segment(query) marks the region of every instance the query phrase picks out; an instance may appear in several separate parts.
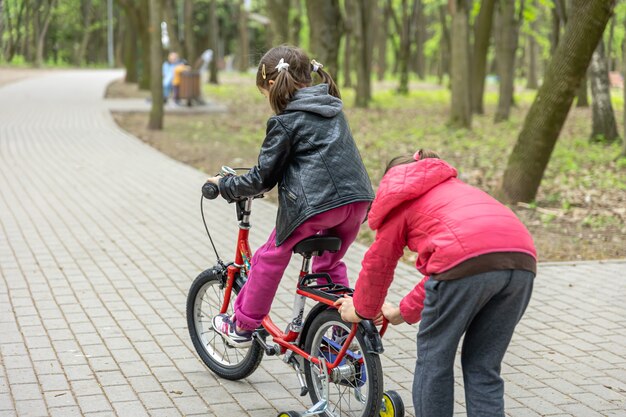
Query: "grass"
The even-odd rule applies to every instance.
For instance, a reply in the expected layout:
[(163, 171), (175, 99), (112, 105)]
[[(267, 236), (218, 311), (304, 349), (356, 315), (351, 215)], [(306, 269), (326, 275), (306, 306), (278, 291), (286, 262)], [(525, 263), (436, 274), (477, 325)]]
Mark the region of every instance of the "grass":
[[(437, 151), (447, 160), (459, 169), (461, 179), (490, 193), (496, 189), (527, 112), (535, 95), (535, 91), (521, 90), (516, 93), (516, 105), (508, 122), (493, 124), (493, 118), (498, 97), (495, 87), (489, 86), (485, 99), (485, 115), (474, 117), (472, 130), (454, 130), (447, 126), (450, 96), (449, 90), (432, 84), (413, 82), (409, 95), (402, 96), (395, 94), (395, 84), (387, 80), (375, 85), (373, 99), (369, 109), (354, 109), (354, 93), (350, 88), (342, 91), (347, 117), (373, 183), (377, 184), (388, 160), (399, 154), (412, 153), (419, 148), (429, 148)], [(536, 242), (541, 260), (564, 260), (620, 258), (626, 257), (626, 162), (614, 160), (620, 151), (620, 144), (606, 145), (590, 144), (588, 140), (591, 126), (590, 109), (572, 109), (554, 151), (535, 202), (529, 205), (512, 207), (532, 232)], [(195, 115), (166, 115), (164, 132), (152, 132), (145, 129), (147, 115), (115, 115), (120, 125), (164, 152), (209, 173), (215, 173), (221, 165), (248, 166), (254, 164), (264, 137), (266, 119), (271, 115), (267, 100), (257, 91), (252, 75), (222, 74), (222, 85), (205, 87), (205, 97), (227, 104), (230, 110), (227, 114)], [(621, 121), (623, 106), (621, 91), (615, 92), (616, 117)], [(360, 237), (361, 242), (369, 243), (374, 235), (364, 230)]]

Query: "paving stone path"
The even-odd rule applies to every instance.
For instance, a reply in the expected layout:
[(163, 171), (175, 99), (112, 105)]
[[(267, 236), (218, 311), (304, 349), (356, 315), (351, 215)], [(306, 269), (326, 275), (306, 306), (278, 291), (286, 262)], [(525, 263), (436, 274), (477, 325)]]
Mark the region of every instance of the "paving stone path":
[[(266, 357), (257, 372), (244, 381), (232, 382), (216, 379), (198, 359), (189, 340), (185, 318), (186, 291), (195, 275), (215, 262), (199, 216), (199, 189), (206, 175), (161, 154), (117, 128), (102, 98), (106, 84), (122, 75), (116, 71), (65, 71), (0, 87), (0, 416), (273, 416), (280, 410), (306, 409), (310, 400), (299, 397), (296, 377), (280, 359)], [(511, 416), (626, 416), (626, 265), (625, 261), (541, 264), (532, 302), (513, 340), (502, 371), (507, 391), (507, 414)], [(410, 393), (415, 357), (415, 327), (401, 325), (385, 335), (384, 371), (386, 388), (399, 390), (405, 401), (408, 415), (413, 415)], [(224, 258), (233, 250), (235, 230), (234, 210), (222, 201), (208, 203), (207, 216)], [(251, 242), (255, 247), (264, 241), (274, 221), (275, 206), (258, 200), (254, 208)], [(274, 303), (274, 318), (289, 315), (295, 274), (292, 266)], [(411, 266), (400, 267), (389, 298), (395, 302), (419, 280)], [(346, 256), (352, 276), (356, 274), (364, 249), (356, 244)], [(462, 382), (457, 371), (456, 414), (464, 415)]]

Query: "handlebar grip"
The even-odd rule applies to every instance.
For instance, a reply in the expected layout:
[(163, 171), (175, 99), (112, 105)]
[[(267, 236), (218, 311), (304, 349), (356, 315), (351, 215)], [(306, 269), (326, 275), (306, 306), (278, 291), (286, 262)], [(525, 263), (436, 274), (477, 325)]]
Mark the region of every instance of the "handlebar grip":
[(217, 185), (209, 182), (206, 182), (202, 187), (202, 195), (207, 199), (211, 200), (217, 198), (219, 195), (219, 189)]

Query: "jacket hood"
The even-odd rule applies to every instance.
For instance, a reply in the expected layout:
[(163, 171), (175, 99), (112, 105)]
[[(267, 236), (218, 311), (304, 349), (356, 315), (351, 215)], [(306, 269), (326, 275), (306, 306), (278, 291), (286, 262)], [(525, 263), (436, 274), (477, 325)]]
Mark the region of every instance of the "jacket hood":
[(382, 178), (368, 217), (368, 223), (371, 229), (375, 230), (379, 228), (389, 213), (404, 202), (418, 198), (436, 186), (449, 179), (457, 176), (457, 170), (441, 159), (428, 158), (416, 162), (396, 166), (389, 170)]
[(314, 86), (299, 89), (294, 95), (292, 99), (285, 108), (285, 112), (294, 111), (305, 111), (329, 118), (333, 117), (340, 113), (343, 107), (342, 101), (328, 93), (328, 84), (319, 84)]

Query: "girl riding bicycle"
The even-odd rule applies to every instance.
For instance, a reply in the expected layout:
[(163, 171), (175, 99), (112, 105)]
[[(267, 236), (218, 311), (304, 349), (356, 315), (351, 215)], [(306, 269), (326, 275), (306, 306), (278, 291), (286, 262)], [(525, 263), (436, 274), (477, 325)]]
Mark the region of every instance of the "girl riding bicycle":
[[(279, 46), (268, 51), (260, 61), (256, 79), (257, 88), (268, 98), (275, 115), (268, 120), (265, 140), (262, 145), (256, 166), (243, 176), (212, 177), (207, 180), (218, 185), (220, 193), (226, 200), (232, 201), (266, 192), (277, 185), (279, 202), (276, 227), (265, 244), (258, 249), (253, 256), (247, 282), (239, 293), (234, 306), (235, 315), (220, 314), (213, 317), (213, 326), (233, 347), (248, 347), (252, 342), (252, 335), (269, 311), (280, 281), (290, 260), (293, 247), (301, 240), (317, 234), (326, 234), (338, 237), (342, 240), (341, 249), (335, 253), (327, 252), (314, 260), (313, 272), (329, 274), (335, 283), (348, 286), (347, 271), (342, 259), (347, 249), (355, 239), (373, 197), (373, 193), (370, 181), (342, 110), (343, 106), (338, 89), (330, 75), (323, 70), (323, 65), (309, 59), (302, 50), (289, 46)], [(312, 73), (317, 73), (323, 82), (312, 87)]]

